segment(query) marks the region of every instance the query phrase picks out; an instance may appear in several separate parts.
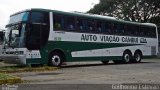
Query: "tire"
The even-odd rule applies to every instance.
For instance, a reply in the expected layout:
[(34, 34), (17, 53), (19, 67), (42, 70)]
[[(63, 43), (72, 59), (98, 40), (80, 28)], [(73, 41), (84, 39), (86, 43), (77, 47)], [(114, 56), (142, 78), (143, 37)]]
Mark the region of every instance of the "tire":
[(64, 55), (62, 53), (56, 52), (54, 52), (50, 54), (49, 62), (49, 66), (53, 66), (60, 67), (64, 61)]
[(130, 52), (129, 51), (125, 51), (127, 52), (124, 52), (123, 57), (123, 61), (124, 63), (128, 63), (131, 62), (131, 58), (132, 56)]
[(109, 59), (108, 61), (100, 61), (104, 64), (108, 64), (109, 63)]
[(142, 56), (143, 55), (139, 52), (135, 52), (134, 57), (134, 58), (133, 62), (137, 63), (141, 62)]

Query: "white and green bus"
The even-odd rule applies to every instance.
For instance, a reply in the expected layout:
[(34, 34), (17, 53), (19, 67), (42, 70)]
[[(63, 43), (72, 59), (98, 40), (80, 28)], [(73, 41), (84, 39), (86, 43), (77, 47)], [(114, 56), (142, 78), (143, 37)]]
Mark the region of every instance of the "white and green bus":
[(6, 26), (7, 30), (5, 34), (4, 50), (2, 56), (5, 62), (12, 63), (17, 63), (26, 65), (35, 64), (46, 64), (56, 66), (61, 66), (63, 62), (88, 61), (102, 61), (102, 63), (107, 64), (109, 60), (113, 60), (116, 64), (117, 63), (140, 62), (142, 58), (147, 58), (156, 56), (158, 52), (158, 35), (157, 28), (155, 24), (145, 23), (140, 23), (124, 21), (115, 19), (116, 18), (111, 17), (96, 15), (87, 14), (74, 12), (65, 12), (53, 10), (39, 9), (31, 9), (16, 13), (10, 16), (10, 21)]

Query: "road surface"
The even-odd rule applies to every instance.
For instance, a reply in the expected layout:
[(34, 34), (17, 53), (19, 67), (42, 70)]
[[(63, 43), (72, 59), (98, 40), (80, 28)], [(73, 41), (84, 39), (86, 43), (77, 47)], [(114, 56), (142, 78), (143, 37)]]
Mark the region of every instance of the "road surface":
[(143, 63), (124, 64), (113, 64), (111, 61), (108, 65), (104, 65), (100, 62), (82, 62), (66, 63), (69, 65), (62, 67), (62, 68), (55, 71), (41, 72), (33, 72), (17, 73), (13, 73), (13, 75), (16, 75), (20, 77), (24, 80), (29, 81), (28, 83), (35, 84), (113, 84), (132, 83), (160, 83), (160, 59), (151, 59), (153, 60), (147, 59), (145, 59), (141, 62)]

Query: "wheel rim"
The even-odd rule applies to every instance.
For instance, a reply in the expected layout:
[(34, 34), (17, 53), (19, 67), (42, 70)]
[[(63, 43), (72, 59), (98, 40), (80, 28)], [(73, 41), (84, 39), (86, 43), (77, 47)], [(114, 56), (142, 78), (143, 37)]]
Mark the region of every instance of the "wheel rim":
[(135, 59), (138, 63), (141, 59), (141, 56), (138, 54), (135, 55)]
[(130, 55), (129, 54), (125, 54), (124, 57), (125, 62), (129, 62), (130, 60)]
[(60, 57), (57, 55), (55, 55), (52, 57), (52, 61), (53, 65), (58, 66), (60, 63)]

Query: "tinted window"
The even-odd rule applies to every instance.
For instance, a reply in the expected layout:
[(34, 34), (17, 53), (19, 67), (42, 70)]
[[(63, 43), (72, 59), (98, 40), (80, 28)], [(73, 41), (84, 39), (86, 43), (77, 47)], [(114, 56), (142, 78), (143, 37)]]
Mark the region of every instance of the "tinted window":
[(124, 25), (124, 35), (128, 35), (129, 33), (128, 26), (126, 25)]
[(75, 30), (75, 18), (73, 17), (66, 17), (65, 21), (66, 25), (66, 29), (69, 30)]
[(117, 34), (118, 34), (118, 24), (113, 24), (112, 29), (113, 27), (112, 33)]
[(123, 28), (121, 24), (118, 24), (117, 27), (117, 33), (119, 34), (123, 34)]
[(156, 38), (156, 28), (154, 27), (149, 27), (150, 38), (151, 37)]
[(79, 30), (84, 30), (85, 29), (84, 22), (83, 24), (84, 20), (83, 19), (77, 18), (76, 23), (78, 31)]
[(104, 28), (102, 30), (103, 33), (107, 33), (111, 31), (109, 27), (110, 26), (108, 22), (104, 22), (103, 25)]
[(96, 24), (96, 32), (102, 32), (103, 27), (103, 23), (101, 21), (97, 21)]
[(144, 36), (144, 34), (145, 28), (142, 26), (140, 26), (140, 30), (139, 34), (140, 36)]
[(86, 24), (86, 29), (89, 31), (93, 32), (95, 29), (95, 24), (94, 20), (88, 20)]
[(59, 29), (63, 29), (64, 27), (64, 18), (60, 15), (54, 15), (53, 19), (54, 23), (53, 21), (54, 25), (54, 29), (58, 30)]
[(45, 18), (49, 16), (49, 14), (44, 12), (31, 12), (31, 16), (30, 19), (31, 17), (31, 22), (34, 23), (49, 23), (49, 18)]

